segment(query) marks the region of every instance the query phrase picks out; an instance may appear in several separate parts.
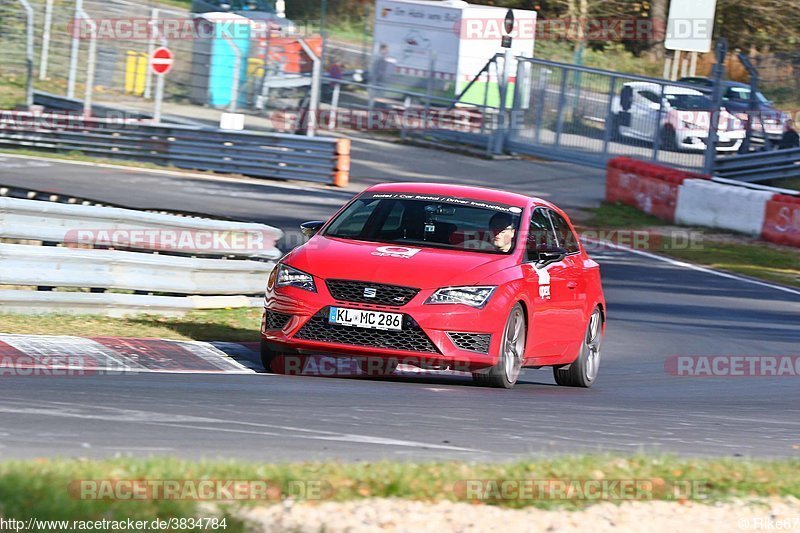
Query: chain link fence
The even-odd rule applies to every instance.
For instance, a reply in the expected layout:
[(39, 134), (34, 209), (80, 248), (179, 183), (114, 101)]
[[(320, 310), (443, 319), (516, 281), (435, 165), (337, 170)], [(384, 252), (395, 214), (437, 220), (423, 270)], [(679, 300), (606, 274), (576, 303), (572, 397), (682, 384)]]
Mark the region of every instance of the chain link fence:
[(26, 100), (26, 87), (28, 70), (27, 39), (27, 13), (22, 3), (15, 0), (0, 3), (0, 49), (2, 53), (0, 63), (0, 108), (6, 109), (11, 108), (24, 104)]
[[(396, 67), (374, 49), (365, 24), (363, 41), (328, 39), (324, 46), (319, 23), (272, 25), (228, 15), (194, 15), (186, 10), (150, 6), (127, 0), (29, 0), (33, 10), (35, 85), (36, 90), (83, 101), (145, 116), (153, 113), (157, 77), (150, 72), (149, 58), (156, 47), (169, 47), (175, 59), (174, 67), (164, 78), (163, 116), (168, 120), (218, 125), (222, 111), (249, 114), (248, 127), (284, 132), (307, 133), (353, 129), (380, 130), (406, 137), (470, 144), (493, 154), (503, 150), (598, 165), (617, 155), (635, 156), (689, 169), (703, 169), (712, 115), (710, 98), (692, 86), (669, 81), (542, 60), (497, 55), (481, 70), (460, 81), (439, 70), (435, 50), (428, 51), (427, 66), (412, 69)], [(28, 27), (23, 1), (0, 3), (0, 43), (4, 51), (0, 66), (3, 105), (6, 109), (24, 102), (27, 65), (26, 38)], [(736, 153), (746, 133), (741, 116), (719, 111), (718, 154)], [(799, 58), (795, 55), (761, 65), (764, 83), (798, 84), (782, 79), (788, 71), (797, 72)]]

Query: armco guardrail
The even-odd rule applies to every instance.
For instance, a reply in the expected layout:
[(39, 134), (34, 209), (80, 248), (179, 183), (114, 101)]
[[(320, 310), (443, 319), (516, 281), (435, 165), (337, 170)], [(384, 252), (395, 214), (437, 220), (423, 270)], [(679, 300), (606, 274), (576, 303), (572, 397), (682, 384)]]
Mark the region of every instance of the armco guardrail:
[[(270, 226), (141, 212), (116, 208), (65, 204), (0, 197), (0, 238), (7, 242), (0, 246), (0, 312), (108, 313), (118, 315), (144, 312), (178, 314), (190, 309), (259, 305), (267, 278), (281, 254), (274, 246), (283, 232)], [(30, 241), (63, 246), (35, 246)], [(117, 291), (135, 292), (122, 295)]]
[(177, 125), (154, 125), (143, 121), (88, 118), (77, 116), (0, 111), (0, 146), (60, 152), (78, 151), (95, 156), (142, 161), (188, 169), (240, 174), (264, 178), (311, 181), (343, 186), (348, 184), (350, 165), (350, 141), (346, 139), (302, 136), (283, 134), (243, 132)]
[(17, 286), (44, 286), (72, 288), (108, 289), (198, 295), (244, 295), (262, 293), (273, 264), (259, 261), (206, 259), (110, 250), (80, 249), (23, 245), (19, 244), (0, 244), (0, 269), (2, 284)]
[(800, 148), (785, 150), (776, 150), (717, 158), (715, 162), (715, 174), (721, 177), (746, 182), (757, 182), (775, 179), (800, 177)]
[(606, 199), (611, 202), (621, 202), (670, 222), (724, 229), (743, 233), (781, 244), (800, 247), (800, 197), (784, 190), (754, 185), (740, 184), (728, 179), (711, 179), (707, 176), (685, 172), (629, 158), (615, 158), (609, 162), (607, 172)]
[(275, 245), (283, 236), (283, 231), (266, 225), (151, 213), (119, 208), (75, 205), (0, 197), (0, 238), (32, 240), (54, 243), (87, 244), (127, 249), (172, 252), (196, 255), (225, 255), (254, 257), (275, 260), (281, 256)]

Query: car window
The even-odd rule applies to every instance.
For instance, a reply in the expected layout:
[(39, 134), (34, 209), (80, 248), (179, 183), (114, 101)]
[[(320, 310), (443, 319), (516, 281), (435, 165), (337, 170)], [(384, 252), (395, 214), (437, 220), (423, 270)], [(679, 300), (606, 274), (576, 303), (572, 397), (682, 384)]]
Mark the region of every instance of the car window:
[(563, 216), (556, 212), (551, 210), (547, 210), (551, 219), (555, 230), (558, 241), (558, 245), (568, 251), (568, 253), (575, 253), (580, 251), (578, 239)]
[(654, 91), (645, 90), (643, 91), (639, 91), (639, 95), (649, 101), (653, 103), (659, 103), (660, 99), (660, 96), (653, 92)]
[(744, 101), (749, 100), (749, 96), (750, 92), (749, 89), (736, 87), (730, 87), (726, 92), (724, 97), (729, 100)]
[(340, 217), (332, 226), (329, 232), (333, 232), (343, 237), (355, 238), (360, 236), (368, 221), (374, 212), (376, 208), (380, 203), (379, 199), (378, 200), (365, 201), (360, 204), (357, 212), (353, 212), (349, 217)]
[(528, 261), (535, 261), (538, 257), (538, 252), (546, 247), (552, 247), (557, 246), (557, 239), (550, 221), (543, 208), (537, 208), (532, 213), (531, 218), (529, 234), (526, 248)]

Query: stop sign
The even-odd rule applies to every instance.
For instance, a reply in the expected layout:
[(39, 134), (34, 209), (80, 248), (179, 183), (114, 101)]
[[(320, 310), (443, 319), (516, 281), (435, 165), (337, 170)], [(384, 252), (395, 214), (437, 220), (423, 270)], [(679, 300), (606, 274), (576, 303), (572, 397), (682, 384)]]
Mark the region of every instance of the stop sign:
[(161, 75), (165, 74), (171, 70), (174, 60), (172, 52), (167, 48), (162, 47), (155, 50), (154, 51), (150, 59), (151, 70), (156, 74)]

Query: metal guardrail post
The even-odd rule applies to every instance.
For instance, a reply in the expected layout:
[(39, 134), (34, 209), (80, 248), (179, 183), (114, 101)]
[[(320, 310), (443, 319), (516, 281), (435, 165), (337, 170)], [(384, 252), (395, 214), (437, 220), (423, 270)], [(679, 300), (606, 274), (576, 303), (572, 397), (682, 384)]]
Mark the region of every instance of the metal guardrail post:
[[(158, 31), (158, 26), (159, 8), (152, 8), (149, 22), (150, 28), (147, 47), (148, 59), (148, 63), (155, 50), (155, 42)], [(153, 74), (149, 64), (148, 65), (145, 73), (144, 98), (146, 99), (150, 99), (152, 95), (152, 78)]]
[(712, 97), (712, 111), (703, 169), (705, 174), (710, 174), (713, 172), (718, 136), (719, 119), (722, 96), (722, 86), (721, 84), (725, 69), (724, 63), (727, 52), (727, 40), (724, 38), (720, 38), (716, 47), (716, 62), (712, 71), (712, 75), (714, 82)]
[(525, 74), (526, 64), (522, 58), (518, 58), (513, 96), (511, 104), (510, 121), (505, 136), (504, 145), (512, 138), (514, 133), (523, 121), (518, 120), (520, 112), (523, 108), (523, 101), (522, 92), (526, 85), (524, 81), (526, 78)]
[(328, 124), (328, 129), (332, 130), (336, 127), (338, 105), (340, 96), (341, 87), (341, 83), (335, 83), (333, 89), (331, 100), (331, 106)]
[(563, 128), (563, 123), (564, 119), (563, 114), (566, 101), (566, 88), (568, 76), (568, 71), (566, 68), (562, 68), (562, 74), (557, 114), (556, 128), (555, 145), (560, 147), (560, 140)]
[(52, 24), (53, 0), (46, 0), (42, 39), (42, 45), (39, 69), (39, 80), (46, 80), (49, 60), (49, 53), (51, 33)]
[(429, 122), (429, 116), (431, 104), (431, 100), (433, 89), (433, 82), (435, 74), (436, 62), (436, 51), (431, 50), (429, 54), (429, 67), (424, 104), (423, 119), (424, 123), (423, 130), (428, 130), (427, 126)]
[(503, 154), (505, 146), (505, 136), (508, 126), (507, 94), (509, 85), (511, 61), (512, 55), (510, 48), (505, 49), (502, 75), (498, 85), (500, 89), (500, 101), (498, 118), (499, 122), (495, 135), (495, 140), (493, 152), (496, 154)]
[(607, 155), (609, 151), (609, 145), (613, 132), (612, 130), (614, 126), (613, 113), (613, 102), (616, 92), (616, 87), (618, 79), (615, 75), (611, 79), (609, 91), (609, 98), (606, 110), (606, 118), (603, 141), (603, 154)]
[(666, 86), (662, 83), (659, 101), (659, 109), (656, 118), (655, 131), (653, 139), (653, 150), (652, 159), (656, 162), (658, 159), (658, 154), (660, 149), (661, 133), (661, 127), (662, 117), (664, 113), (665, 88)]
[(321, 89), (321, 60), (306, 43), (304, 39), (300, 38), (297, 40), (305, 52), (312, 60), (313, 64), (312, 69), (312, 75), (307, 122), (306, 135), (312, 138), (315, 134)]
[(83, 11), (81, 11), (81, 16), (89, 25), (91, 33), (88, 56), (83, 112), (84, 116), (88, 117), (92, 115), (92, 109), (96, 61), (97, 33), (97, 24)]
[(69, 66), (67, 94), (67, 98), (75, 98), (75, 92), (77, 72), (80, 49), (80, 27), (76, 25), (80, 19), (83, 8), (83, 0), (76, 0), (73, 16), (71, 49)]
[(544, 67), (541, 67), (539, 72), (540, 88), (540, 93), (536, 103), (536, 108), (534, 112), (535, 121), (534, 126), (534, 140), (535, 144), (540, 144), (541, 140), (541, 131), (543, 124), (545, 105), (545, 100), (547, 96), (547, 86), (549, 82), (549, 76), (552, 71)]
[(748, 104), (746, 136), (740, 149), (741, 154), (750, 152), (752, 134), (753, 130), (753, 122), (757, 113), (760, 117), (761, 131), (764, 140), (765, 146), (768, 150), (772, 148), (772, 144), (769, 137), (766, 133), (763, 114), (758, 111), (758, 101), (757, 97), (759, 81), (759, 74), (757, 69), (745, 54), (740, 52), (738, 58), (747, 71), (750, 77), (750, 95)]
[(484, 86), (484, 91), (483, 104), (481, 110), (481, 115), (480, 134), (484, 134), (486, 130), (487, 109), (488, 103), (488, 95), (490, 75), (489, 76), (489, 71), (487, 68), (486, 73), (486, 82)]
[(26, 91), (26, 105), (29, 109), (33, 104), (33, 81), (34, 59), (34, 13), (33, 9), (27, 0), (18, 0), (26, 12), (26, 66), (27, 70)]

